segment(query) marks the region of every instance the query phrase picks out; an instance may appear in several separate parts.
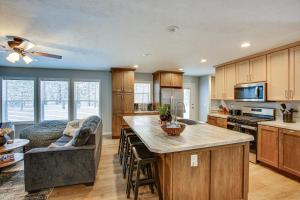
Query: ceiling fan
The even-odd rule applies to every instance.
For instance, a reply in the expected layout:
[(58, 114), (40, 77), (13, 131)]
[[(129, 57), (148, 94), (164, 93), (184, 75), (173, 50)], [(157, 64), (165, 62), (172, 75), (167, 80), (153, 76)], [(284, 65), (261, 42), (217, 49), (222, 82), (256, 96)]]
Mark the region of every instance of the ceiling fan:
[(5, 58), (10, 62), (14, 63), (18, 61), (19, 61), (20, 57), (23, 59), (26, 64), (32, 63), (33, 59), (29, 56), (41, 56), (53, 58), (58, 59), (62, 59), (62, 56), (42, 52), (30, 51), (29, 50), (33, 48), (36, 45), (27, 39), (16, 36), (6, 36), (7, 42), (7, 46), (5, 45), (1, 45), (0, 43), (0, 51), (1, 53), (1, 49), (6, 52), (9, 52), (9, 55)]

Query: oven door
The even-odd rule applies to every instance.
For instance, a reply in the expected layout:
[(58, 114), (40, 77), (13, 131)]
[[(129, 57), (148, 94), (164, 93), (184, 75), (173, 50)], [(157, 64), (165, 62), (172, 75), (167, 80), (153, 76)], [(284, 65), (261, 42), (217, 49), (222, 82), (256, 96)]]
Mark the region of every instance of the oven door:
[(234, 89), (234, 97), (236, 101), (251, 101), (262, 102), (266, 101), (266, 82), (258, 82), (260, 83), (241, 84), (236, 85)]

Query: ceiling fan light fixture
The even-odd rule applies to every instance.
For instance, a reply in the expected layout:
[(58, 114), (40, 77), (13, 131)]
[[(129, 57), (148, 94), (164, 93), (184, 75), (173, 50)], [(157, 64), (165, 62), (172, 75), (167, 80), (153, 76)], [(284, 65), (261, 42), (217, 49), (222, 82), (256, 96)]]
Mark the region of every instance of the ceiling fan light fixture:
[(20, 55), (18, 53), (14, 52), (12, 53), (10, 53), (6, 58), (9, 62), (16, 63), (14, 62), (19, 61), (20, 57)]
[(24, 57), (23, 55), (23, 59), (26, 64), (28, 64), (32, 62), (33, 61), (32, 58), (28, 57), (30, 56), (25, 55)]

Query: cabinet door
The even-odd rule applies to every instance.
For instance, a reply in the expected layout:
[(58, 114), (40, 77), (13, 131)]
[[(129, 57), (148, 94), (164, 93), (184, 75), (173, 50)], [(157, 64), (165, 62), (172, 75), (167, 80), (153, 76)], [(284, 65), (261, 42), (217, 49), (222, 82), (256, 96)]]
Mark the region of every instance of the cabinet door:
[(166, 72), (161, 72), (160, 75), (160, 83), (161, 87), (172, 87), (172, 73)]
[(122, 116), (114, 115), (113, 114), (112, 121), (112, 138), (115, 139), (119, 138), (120, 136), (122, 124)]
[(279, 151), (279, 137), (279, 129), (274, 127), (264, 126), (259, 126), (258, 138), (257, 145), (258, 152), (257, 157), (258, 155), (258, 160), (267, 164), (271, 165), (275, 167), (278, 167)]
[(223, 128), (227, 128), (227, 119), (223, 118), (217, 118), (217, 126)]
[(128, 92), (133, 93), (134, 91), (134, 71), (123, 71), (123, 92)]
[(267, 68), (266, 63), (266, 56), (262, 56), (250, 60), (250, 78), (251, 82), (257, 82), (266, 81), (267, 78), (266, 75)]
[(281, 129), (280, 131), (279, 138), (279, 168), (290, 173), (300, 176), (300, 131), (294, 131), (285, 129)]
[(249, 64), (249, 60), (245, 61), (242, 62), (238, 63), (237, 62), (236, 68), (237, 66), (237, 83), (246, 83), (250, 82), (250, 78), (249, 74), (250, 74)]
[(184, 75), (177, 73), (173, 73), (172, 76), (172, 85), (173, 87), (182, 88), (182, 76)]
[(288, 49), (280, 51), (268, 55), (267, 58), (267, 77), (268, 87), (267, 94), (268, 92), (267, 99), (273, 101), (288, 100), (289, 78), (289, 54)]
[(225, 71), (224, 67), (218, 67), (217, 69), (216, 67), (215, 80), (215, 91), (216, 99), (223, 99), (224, 97), (224, 92), (225, 76)]
[(113, 93), (112, 96), (113, 94), (112, 99), (112, 106), (113, 114), (119, 114), (123, 113), (123, 97), (122, 93)]
[(211, 76), (211, 99), (215, 99), (216, 98), (215, 89), (215, 77)]
[(124, 114), (133, 113), (134, 109), (134, 94), (132, 93), (123, 93), (123, 112)]
[(217, 118), (212, 116), (208, 116), (208, 122), (207, 123), (211, 125), (217, 126)]
[(113, 71), (112, 74), (112, 91), (115, 92), (122, 92), (123, 90), (123, 72), (121, 71)]
[(225, 68), (225, 99), (228, 100), (233, 100), (234, 98), (234, 87), (236, 84), (236, 69), (235, 64), (231, 64), (233, 65), (227, 65)]
[(295, 100), (300, 100), (300, 61), (300, 46), (297, 46), (297, 47), (290, 49), (290, 99)]

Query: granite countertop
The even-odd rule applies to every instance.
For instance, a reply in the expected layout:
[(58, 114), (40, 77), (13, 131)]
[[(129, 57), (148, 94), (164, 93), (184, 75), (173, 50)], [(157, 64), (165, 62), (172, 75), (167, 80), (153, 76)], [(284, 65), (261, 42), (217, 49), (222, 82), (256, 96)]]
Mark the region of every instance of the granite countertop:
[(225, 145), (253, 141), (254, 137), (249, 135), (210, 125), (205, 123), (196, 125), (186, 125), (186, 128), (180, 136), (169, 136), (161, 129), (158, 115), (150, 115), (146, 116), (124, 116), (124, 119), (129, 126), (133, 129), (150, 151), (157, 153), (167, 153), (198, 149)]
[(216, 113), (209, 113), (208, 115), (213, 117), (226, 118), (227, 120), (228, 115), (224, 114)]
[(257, 124), (262, 125), (270, 126), (274, 127), (288, 129), (298, 131), (300, 131), (300, 122), (290, 123), (286, 123), (282, 121), (277, 120), (275, 121), (268, 121), (260, 122)]

